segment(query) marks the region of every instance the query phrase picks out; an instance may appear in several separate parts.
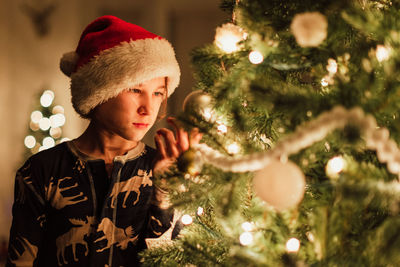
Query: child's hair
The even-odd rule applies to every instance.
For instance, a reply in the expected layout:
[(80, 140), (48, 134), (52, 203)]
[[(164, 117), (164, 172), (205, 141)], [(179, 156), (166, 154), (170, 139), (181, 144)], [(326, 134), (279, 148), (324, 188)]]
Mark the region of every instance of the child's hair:
[(161, 120), (162, 119), (166, 116), (167, 112), (168, 93), (168, 77), (165, 77), (165, 86), (164, 99), (161, 104), (157, 117), (157, 121)]

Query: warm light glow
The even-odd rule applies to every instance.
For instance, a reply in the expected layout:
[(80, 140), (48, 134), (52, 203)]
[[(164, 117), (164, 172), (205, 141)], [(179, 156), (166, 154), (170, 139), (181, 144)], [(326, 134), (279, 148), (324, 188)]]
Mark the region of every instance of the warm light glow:
[(188, 225), (192, 224), (193, 220), (191, 216), (187, 214), (186, 214), (182, 216), (181, 220), (184, 225)]
[(254, 229), (254, 225), (252, 223), (248, 222), (243, 222), (241, 226), (244, 231), (249, 232), (253, 231)]
[(241, 245), (245, 246), (249, 245), (253, 243), (253, 237), (252, 233), (248, 232), (245, 232), (240, 235), (239, 240)]
[(203, 117), (207, 120), (211, 119), (212, 115), (212, 110), (209, 108), (205, 108), (202, 113)]
[(63, 142), (70, 141), (71, 139), (67, 137), (63, 137), (65, 138), (62, 138), (60, 142), (62, 143)]
[(42, 146), (40, 146), (38, 150), (39, 152), (44, 150), (47, 149), (46, 147)]
[(327, 78), (322, 78), (321, 81), (321, 85), (324, 87), (328, 86), (329, 84), (327, 80), (325, 79)]
[(35, 123), (39, 123), (39, 122), (43, 117), (42, 113), (41, 112), (36, 110), (37, 111), (33, 111), (31, 114), (31, 121)]
[(57, 105), (53, 107), (52, 112), (53, 114), (57, 114), (59, 113), (64, 114), (64, 108), (62, 106), (58, 105)]
[(340, 155), (329, 160), (326, 166), (326, 171), (327, 175), (331, 177), (335, 177), (343, 170), (345, 166), (345, 162), (343, 158)]
[(262, 54), (258, 51), (251, 51), (249, 55), (249, 59), (252, 64), (261, 64), (259, 63), (263, 62), (264, 58)]
[(198, 207), (197, 214), (199, 216), (203, 215), (204, 213), (204, 209), (202, 207)]
[(224, 133), (227, 133), (227, 128), (224, 124), (220, 124), (220, 126), (219, 124), (217, 128), (218, 132)]
[(39, 123), (35, 123), (31, 121), (30, 123), (30, 127), (32, 131), (36, 131), (39, 130)]
[(286, 250), (289, 252), (298, 252), (300, 247), (300, 242), (299, 240), (295, 238), (292, 238), (288, 240), (286, 244)]
[(315, 241), (315, 237), (314, 236), (311, 232), (307, 232), (306, 235), (309, 240), (309, 241), (314, 242)]
[(238, 44), (238, 43), (246, 38), (246, 35), (240, 27), (231, 23), (227, 23), (216, 29), (215, 42), (216, 45), (225, 52), (227, 53), (231, 53), (239, 50), (240, 48)]
[(55, 138), (56, 139), (61, 137), (62, 133), (62, 132), (61, 128), (57, 127), (55, 128), (50, 128), (50, 133), (51, 137)]
[(36, 144), (36, 140), (34, 136), (30, 135), (29, 135), (25, 137), (24, 143), (27, 148), (33, 148)]
[(39, 126), (41, 130), (46, 131), (50, 128), (51, 124), (51, 122), (49, 118), (43, 117), (45, 118), (42, 118), (39, 122)]
[(326, 68), (330, 74), (335, 74), (337, 71), (337, 63), (335, 59), (329, 58), (328, 61), (328, 66), (327, 64)]
[(51, 137), (45, 137), (42, 142), (43, 147), (47, 148), (45, 149), (53, 147), (55, 144), (55, 142), (53, 138)]
[(376, 56), (378, 61), (381, 62), (388, 59), (389, 57), (389, 49), (383, 45), (377, 45), (376, 52)]
[(53, 127), (54, 128), (63, 126), (65, 123), (65, 116), (62, 114), (56, 114), (51, 116), (50, 115), (51, 127)]
[(52, 103), (54, 99), (54, 93), (50, 90), (45, 90), (40, 99), (40, 102), (43, 107), (49, 107)]
[(227, 149), (228, 153), (233, 154), (237, 154), (240, 150), (240, 148), (238, 144), (237, 143), (233, 143), (229, 145), (228, 145)]

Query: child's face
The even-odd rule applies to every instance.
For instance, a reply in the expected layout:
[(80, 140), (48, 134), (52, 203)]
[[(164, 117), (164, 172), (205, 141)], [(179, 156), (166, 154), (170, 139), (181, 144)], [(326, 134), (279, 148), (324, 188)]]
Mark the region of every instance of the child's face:
[(156, 121), (159, 109), (161, 104), (166, 97), (165, 77), (159, 77), (145, 82), (122, 92), (116, 97), (111, 99), (95, 108), (93, 113), (92, 120), (94, 120), (105, 130), (111, 134), (115, 134), (127, 140), (134, 141), (140, 141), (147, 132)]

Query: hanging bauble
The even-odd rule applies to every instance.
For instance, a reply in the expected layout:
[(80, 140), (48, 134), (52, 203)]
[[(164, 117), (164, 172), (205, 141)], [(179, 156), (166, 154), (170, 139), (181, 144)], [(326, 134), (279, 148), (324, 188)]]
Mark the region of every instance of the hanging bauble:
[(327, 36), (327, 32), (328, 24), (327, 20), (325, 16), (318, 12), (306, 12), (299, 14), (295, 15), (293, 19), (290, 27), (291, 31), (295, 37), (298, 44), (303, 47), (315, 47), (319, 45), (324, 41)]
[(188, 173), (191, 175), (197, 175), (201, 170), (202, 165), (200, 162), (196, 162), (196, 151), (192, 148), (187, 150), (183, 153), (181, 155), (178, 159), (177, 162), (177, 166), (179, 170), (180, 171), (184, 173)]
[(204, 92), (200, 90), (196, 90), (187, 95), (183, 103), (183, 111), (187, 114), (199, 114), (205, 118), (206, 119), (210, 119), (212, 116), (212, 99), (209, 95)]
[(291, 162), (282, 163), (280, 160), (271, 160), (271, 163), (256, 173), (253, 182), (254, 189), (257, 195), (262, 199), (279, 211), (294, 207), (301, 201), (304, 195), (305, 187), (305, 176), (299, 167), (295, 164)]

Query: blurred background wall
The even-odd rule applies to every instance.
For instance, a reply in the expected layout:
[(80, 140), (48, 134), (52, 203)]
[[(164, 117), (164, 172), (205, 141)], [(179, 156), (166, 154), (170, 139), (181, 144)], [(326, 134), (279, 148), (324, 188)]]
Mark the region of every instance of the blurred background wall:
[[(55, 92), (55, 103), (65, 107), (66, 124), (63, 128), (65, 137), (76, 138), (85, 129), (87, 122), (79, 118), (75, 113), (70, 102), (69, 79), (59, 71), (59, 60), (63, 53), (74, 50), (84, 27), (98, 16), (110, 14), (139, 25), (148, 30), (167, 38), (175, 48), (177, 57), (182, 73), (180, 86), (169, 100), (169, 114), (177, 114), (181, 109), (183, 99), (194, 85), (189, 54), (192, 48), (214, 41), (215, 28), (230, 18), (218, 8), (218, 0), (99, 0), (0, 0), (0, 128), (0, 240), (7, 240), (11, 219), (11, 209), (13, 198), (14, 175), (17, 169), (24, 161), (24, 139), (28, 131), (31, 112), (35, 109), (41, 91), (49, 89)], [(144, 140), (151, 145), (153, 131)], [(165, 125), (163, 121), (158, 127)]]

